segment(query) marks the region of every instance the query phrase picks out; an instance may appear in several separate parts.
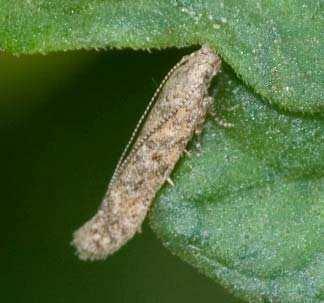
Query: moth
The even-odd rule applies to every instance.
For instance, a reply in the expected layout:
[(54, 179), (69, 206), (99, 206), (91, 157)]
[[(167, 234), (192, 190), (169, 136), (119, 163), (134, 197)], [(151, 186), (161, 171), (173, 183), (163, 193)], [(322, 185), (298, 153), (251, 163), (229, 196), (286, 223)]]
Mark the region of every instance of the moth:
[(119, 161), (108, 187), (107, 192), (99, 209), (95, 216), (74, 233), (73, 243), (81, 260), (95, 260), (104, 259), (115, 252), (139, 231), (154, 197), (163, 184), (168, 180), (172, 183), (169, 177), (175, 165), (185, 150), (188, 143), (194, 134), (202, 129), (202, 125), (208, 112), (213, 106), (213, 99), (207, 93), (212, 79), (220, 69), (221, 60), (208, 45), (204, 45), (198, 50), (183, 58), (166, 76), (150, 101)]

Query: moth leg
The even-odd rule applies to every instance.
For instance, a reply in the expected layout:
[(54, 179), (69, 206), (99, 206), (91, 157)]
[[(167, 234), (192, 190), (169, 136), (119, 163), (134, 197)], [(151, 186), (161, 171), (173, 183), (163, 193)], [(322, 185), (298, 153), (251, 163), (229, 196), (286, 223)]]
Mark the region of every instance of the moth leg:
[(200, 137), (201, 134), (203, 130), (203, 123), (199, 123), (196, 127), (194, 133), (195, 131), (195, 135), (198, 137)]
[(231, 112), (235, 111), (239, 106), (240, 108), (240, 104), (235, 104), (237, 105), (234, 105), (230, 107), (224, 108), (223, 110), (227, 112)]
[(170, 185), (174, 187), (175, 185), (171, 178), (169, 176), (166, 180)]
[(220, 125), (222, 127), (226, 128), (230, 128), (234, 127), (234, 124), (227, 121), (223, 118), (219, 116), (215, 115), (214, 118), (214, 119), (218, 125)]
[(212, 105), (209, 109), (208, 114), (213, 117), (213, 118), (218, 125), (225, 128), (231, 128), (235, 125), (227, 121), (223, 118), (217, 114), (213, 106)]
[(203, 105), (207, 113), (212, 112), (214, 112), (214, 98), (210, 96), (205, 96), (203, 101)]
[(192, 171), (193, 169), (192, 165), (188, 164), (187, 164), (190, 170)]
[[(194, 130), (194, 135), (195, 133), (196, 137), (194, 145), (194, 150), (199, 154), (201, 151), (202, 139), (202, 135), (201, 135), (204, 128), (205, 118), (206, 117), (202, 117), (201, 120), (197, 121), (197, 124)], [(213, 98), (209, 96), (206, 96), (203, 101), (203, 105), (205, 108), (204, 112), (208, 112), (213, 103)]]
[(196, 137), (194, 141), (193, 147), (192, 151), (200, 155), (202, 148), (201, 150), (202, 142), (202, 134), (201, 136), (203, 129), (203, 123), (199, 123), (195, 130), (195, 133)]
[(186, 149), (184, 149), (184, 154), (186, 154), (190, 159), (191, 155), (191, 152)]

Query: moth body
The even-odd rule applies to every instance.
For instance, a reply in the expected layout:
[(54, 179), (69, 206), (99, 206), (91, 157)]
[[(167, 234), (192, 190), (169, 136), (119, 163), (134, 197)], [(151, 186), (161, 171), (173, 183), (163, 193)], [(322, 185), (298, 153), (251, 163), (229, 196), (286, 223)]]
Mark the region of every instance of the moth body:
[(204, 121), (209, 108), (213, 106), (212, 98), (208, 96), (208, 89), (213, 76), (218, 72), (221, 62), (218, 56), (207, 46), (203, 46), (201, 49), (183, 58), (169, 73), (151, 102), (152, 106), (150, 110), (146, 110), (147, 117), (132, 147), (127, 156), (122, 158), (118, 164), (102, 203), (96, 215), (75, 232), (73, 242), (81, 259), (88, 259), (92, 260), (103, 259), (115, 252), (139, 231), (149, 209), (151, 203), (157, 192), (169, 177), (174, 167), (196, 130), (200, 129)]

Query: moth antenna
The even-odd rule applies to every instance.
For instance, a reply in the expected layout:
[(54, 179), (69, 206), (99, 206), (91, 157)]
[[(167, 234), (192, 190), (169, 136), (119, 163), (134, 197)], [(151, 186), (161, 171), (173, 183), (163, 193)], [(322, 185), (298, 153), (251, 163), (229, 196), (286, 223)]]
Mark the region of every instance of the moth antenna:
[(119, 159), (109, 185), (108, 188), (108, 193), (111, 186), (114, 182), (117, 177), (121, 167), (126, 157), (128, 152), (134, 141), (142, 125), (144, 120), (147, 116), (151, 109), (157, 99), (157, 97), (166, 82), (172, 75), (177, 68), (188, 60), (189, 55), (182, 58), (166, 75), (156, 90), (149, 103), (144, 112), (140, 118), (133, 132), (132, 133), (131, 137), (124, 149)]
[[(181, 102), (179, 106), (164, 116), (163, 117), (159, 124), (157, 125), (152, 129), (139, 141), (135, 143), (132, 150), (129, 154), (127, 158), (119, 165), (118, 170), (119, 172), (131, 159), (132, 155), (136, 153), (138, 149), (142, 146), (144, 142), (146, 142), (149, 137), (153, 134), (165, 123), (174, 116), (181, 107), (184, 106), (185, 101), (189, 99), (190, 98), (186, 98), (185, 100)], [(118, 175), (116, 173), (116, 179)]]

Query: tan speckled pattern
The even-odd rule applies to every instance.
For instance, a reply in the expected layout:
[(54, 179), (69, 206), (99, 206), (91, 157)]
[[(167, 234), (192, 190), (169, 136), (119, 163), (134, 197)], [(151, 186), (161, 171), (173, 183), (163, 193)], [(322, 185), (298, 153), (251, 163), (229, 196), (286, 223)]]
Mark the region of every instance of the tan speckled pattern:
[(218, 56), (207, 46), (203, 46), (201, 49), (183, 58), (167, 76), (162, 85), (155, 102), (141, 130), (135, 143), (127, 156), (118, 165), (108, 188), (106, 195), (98, 212), (94, 217), (75, 232), (73, 242), (81, 259), (88, 259), (92, 260), (103, 259), (116, 251), (130, 239), (139, 230), (154, 197), (171, 173), (174, 167), (195, 131), (200, 128), (205, 119), (208, 110), (212, 105), (212, 98), (208, 97), (208, 88), (213, 77), (219, 70), (221, 62)]

